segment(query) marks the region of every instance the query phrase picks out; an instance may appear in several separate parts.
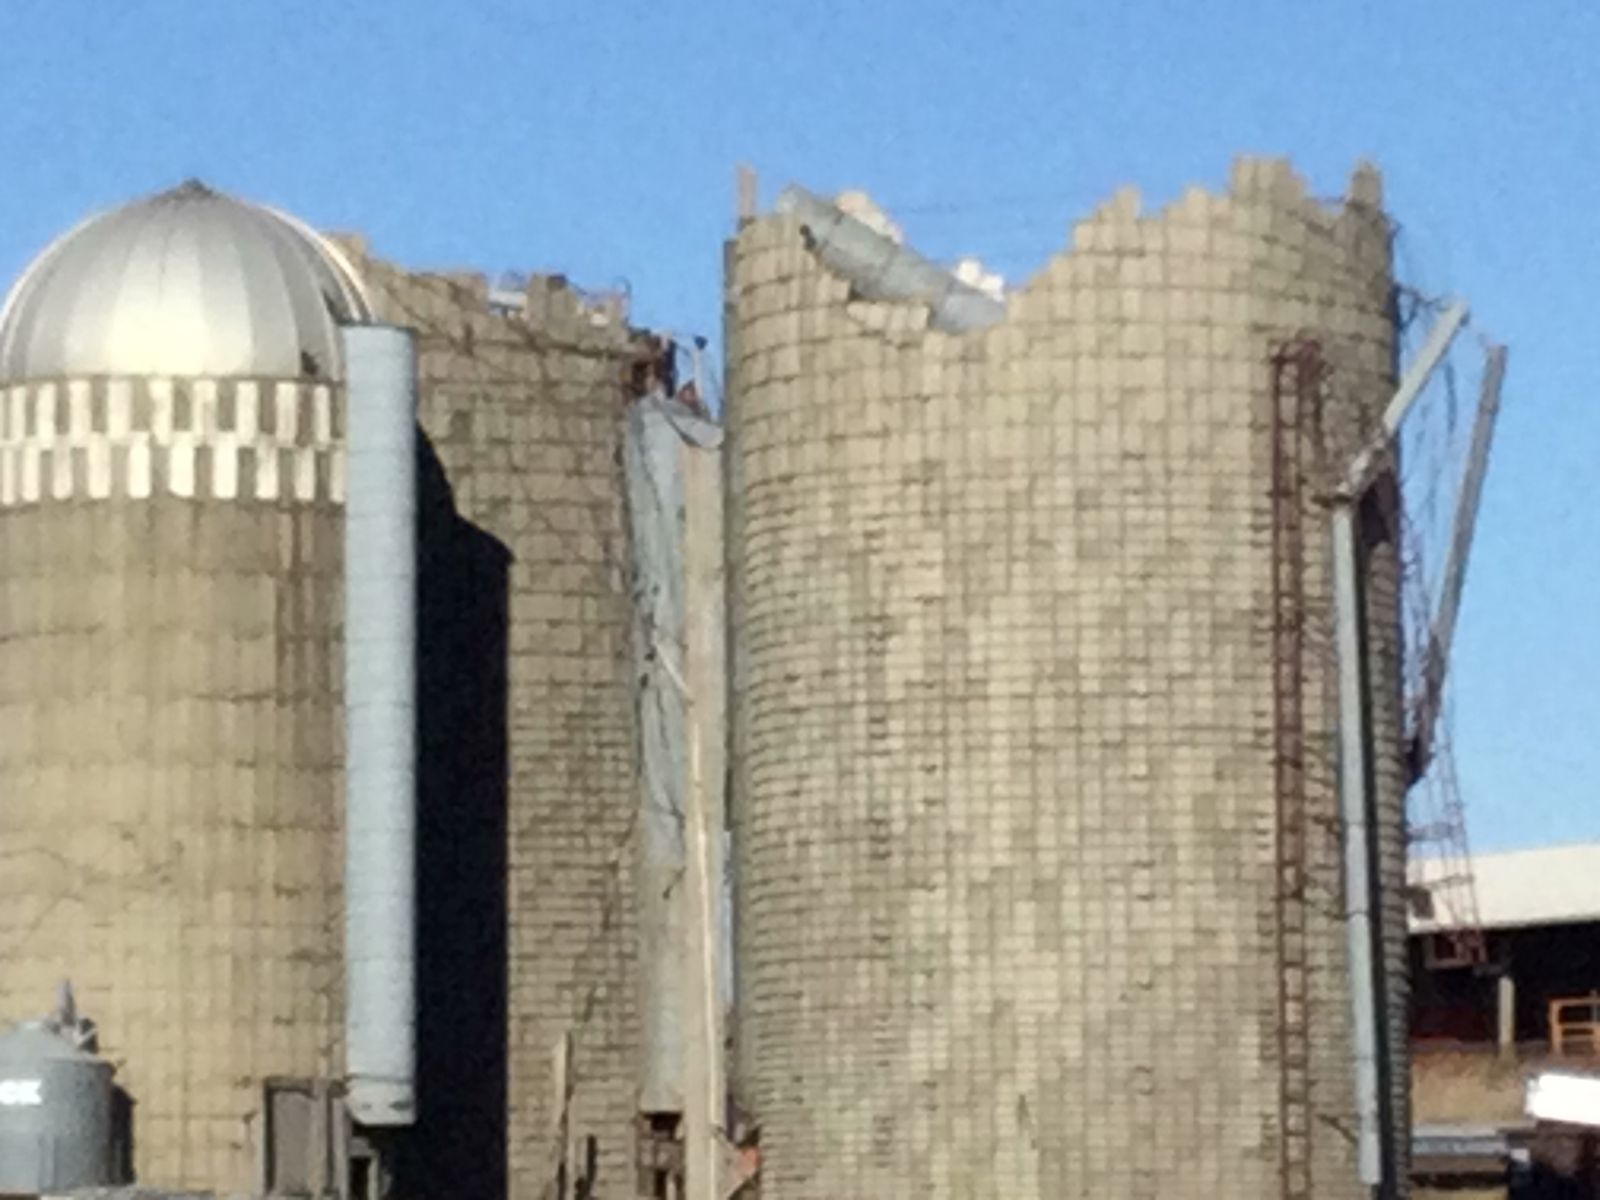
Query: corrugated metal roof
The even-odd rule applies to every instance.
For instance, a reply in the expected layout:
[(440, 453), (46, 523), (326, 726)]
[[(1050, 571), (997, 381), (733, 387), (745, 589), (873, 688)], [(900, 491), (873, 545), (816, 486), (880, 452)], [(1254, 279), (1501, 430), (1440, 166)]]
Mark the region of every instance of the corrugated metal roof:
[[(1478, 927), (1489, 929), (1600, 921), (1600, 841), (1472, 856), (1471, 881), (1476, 903)], [(1461, 871), (1443, 859), (1422, 859), (1411, 862), (1408, 874), (1413, 887), (1424, 888), (1435, 898), (1431, 916), (1412, 907), (1411, 927), (1414, 933), (1435, 931), (1465, 925)]]

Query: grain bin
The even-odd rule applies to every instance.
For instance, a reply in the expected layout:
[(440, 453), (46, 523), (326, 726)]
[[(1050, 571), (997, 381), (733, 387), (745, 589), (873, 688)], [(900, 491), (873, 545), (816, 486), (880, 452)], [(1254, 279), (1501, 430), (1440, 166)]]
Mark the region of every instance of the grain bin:
[[(982, 320), (947, 320), (950, 289), (853, 273), (852, 265), (905, 262), (905, 253), (794, 200), (743, 225), (728, 254), (728, 443), (740, 1092), (761, 1125), (764, 1194), (772, 1199), (1107, 1196), (1362, 1197), (1351, 1138), (1355, 1094), (1342, 912), (1327, 530), (1317, 504), (1324, 462), (1341, 461), (1375, 423), (1394, 386), (1389, 236), (1374, 172), (1358, 171), (1344, 203), (1321, 204), (1284, 163), (1244, 160), (1225, 194), (1195, 189), (1153, 216), (1127, 191), (1075, 228), (1072, 245)], [(1377, 813), (1389, 964), (1403, 955), (1403, 842), (1394, 547), (1380, 511), (1367, 513), (1366, 619), (1379, 781)], [(1405, 1141), (1404, 1041), (1389, 1040), (1391, 1142)], [(1385, 974), (1390, 1030), (1403, 1028), (1403, 975)]]
[(72, 1043), (40, 1022), (27, 1022), (0, 1035), (0, 1194), (32, 1194), (112, 1184), (112, 1068), (108, 1063)]

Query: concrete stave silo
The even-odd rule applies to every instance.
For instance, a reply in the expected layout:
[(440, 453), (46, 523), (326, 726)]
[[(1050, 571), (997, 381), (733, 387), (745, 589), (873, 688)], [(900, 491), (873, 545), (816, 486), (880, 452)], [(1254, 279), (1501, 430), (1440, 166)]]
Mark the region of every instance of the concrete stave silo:
[[(340, 241), (367, 284), (378, 316), (416, 331), (425, 464), (421, 486), (421, 956), (420, 1134), (433, 1160), (417, 1179), (485, 1194), (540, 1195), (560, 1176), (602, 1200), (629, 1200), (637, 1194), (642, 1031), (635, 861), (640, 800), (622, 450), (634, 367), (655, 352), (652, 339), (630, 326), (622, 297), (589, 297), (561, 278), (536, 276), (495, 288), (479, 273), (407, 272), (350, 237)], [(463, 986), (463, 975), (482, 966), (482, 951), (500, 965)]]
[(257, 1183), (262, 1090), (268, 1077), (331, 1078), (339, 1068), (340, 749), (338, 743), (342, 416), (336, 322), (365, 316), (360, 287), (332, 248), (288, 218), (191, 184), (88, 221), (47, 251), (14, 290), (0, 326), (0, 559), (6, 568), (0, 638), (0, 838), (8, 858), (0, 879), (0, 1013), (17, 1018), (69, 975), (102, 1022), (105, 1053), (137, 1106), (136, 1169), (147, 1182), (246, 1190)]
[[(1243, 161), (1226, 196), (1194, 191), (1154, 218), (1125, 193), (1075, 230), (1074, 246), (1013, 295), (998, 322), (963, 333), (929, 327), (929, 302), (886, 300), (828, 269), (822, 231), (782, 214), (747, 222), (728, 252), (729, 540), (741, 1088), (762, 1129), (765, 1196), (1361, 1196), (1350, 1132), (1355, 1110), (1335, 772), (1330, 580), (1319, 488), (1373, 426), (1394, 385), (1389, 239), (1375, 176), (1363, 169), (1342, 206), (1318, 205), (1283, 163)], [(1387, 961), (1402, 953), (1403, 823), (1394, 552), (1378, 505), (1369, 516), (1367, 625), (1380, 787), (1376, 814)], [(1389, 1039), (1391, 1140), (1404, 1145), (1404, 1039)], [(1384, 977), (1390, 1031), (1404, 1028), (1403, 975)], [(1274, 444), (1294, 449), (1293, 487), (1274, 496)], [(1276, 374), (1273, 361), (1309, 347), (1305, 370)], [(1280, 572), (1284, 528), (1294, 530), (1292, 571)], [(1290, 576), (1296, 600), (1285, 609), (1273, 580)], [(1292, 709), (1275, 678), (1299, 680)]]
[(619, 298), (592, 301), (558, 278), (493, 292), (480, 277), (414, 274), (317, 235), (288, 217), (190, 185), (82, 224), (45, 253), (15, 289), (0, 330), (0, 773), (2, 1016), (21, 1017), (68, 975), (102, 1020), (105, 1050), (134, 1101), (138, 1173), (144, 1182), (246, 1192), (278, 1176), (264, 1164), (269, 1082), (322, 1104), (343, 1078), (341, 647), (345, 464), (340, 324), (385, 318), (416, 329), (420, 369), (417, 922), (418, 1128), (384, 1144), (402, 1189), (539, 1192), (558, 1174), (602, 1197), (635, 1194), (640, 1137), (633, 835), (639, 802), (621, 448), (635, 368), (661, 348), (629, 325)]

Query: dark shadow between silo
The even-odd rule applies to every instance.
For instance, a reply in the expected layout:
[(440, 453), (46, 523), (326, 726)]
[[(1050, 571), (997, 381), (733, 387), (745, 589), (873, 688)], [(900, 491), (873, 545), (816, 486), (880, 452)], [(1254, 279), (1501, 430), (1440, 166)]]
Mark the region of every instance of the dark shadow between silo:
[(400, 1197), (467, 1195), (493, 1200), (506, 1192), (507, 1106), (507, 1020), (508, 582), (512, 555), (507, 546), (460, 516), (442, 464), (427, 437), (418, 430), (418, 846), (417, 850), (418, 1124), (399, 1145), (394, 1180)]
[(135, 1182), (134, 1100), (130, 1093), (120, 1085), (113, 1084), (111, 1099), (111, 1134), (110, 1161), (108, 1165), (110, 1183), (118, 1185)]

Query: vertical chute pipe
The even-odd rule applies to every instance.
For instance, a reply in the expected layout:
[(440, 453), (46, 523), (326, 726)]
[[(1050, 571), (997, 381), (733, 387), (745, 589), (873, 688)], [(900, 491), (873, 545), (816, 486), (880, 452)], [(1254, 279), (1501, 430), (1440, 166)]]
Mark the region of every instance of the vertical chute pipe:
[(346, 498), (344, 643), (346, 744), (345, 1013), (347, 1106), (354, 1120), (369, 1126), (405, 1126), (415, 1122), (416, 986), (415, 976), (417, 503), (415, 347), (410, 331), (383, 325), (360, 325), (342, 329), (346, 379)]

